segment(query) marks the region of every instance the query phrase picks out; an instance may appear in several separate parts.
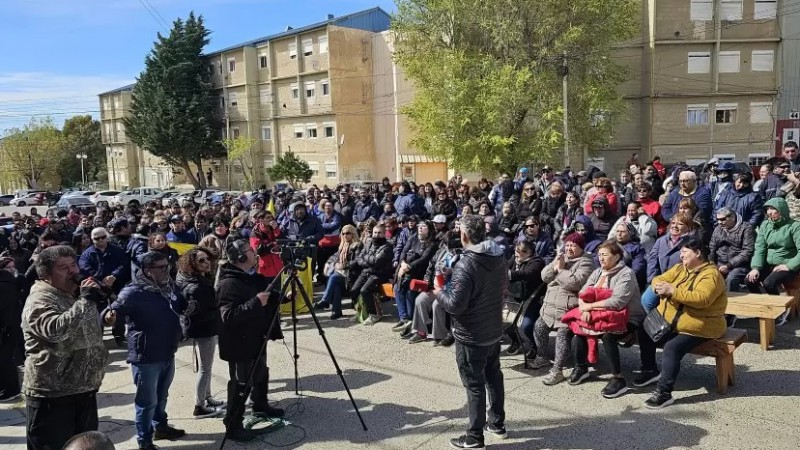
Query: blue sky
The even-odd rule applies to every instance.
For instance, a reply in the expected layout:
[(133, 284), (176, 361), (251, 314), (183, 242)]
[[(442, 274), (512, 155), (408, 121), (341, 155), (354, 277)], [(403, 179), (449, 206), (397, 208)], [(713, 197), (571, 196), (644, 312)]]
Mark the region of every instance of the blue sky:
[(99, 115), (98, 94), (133, 82), (143, 68), (143, 62), (158, 32), (165, 33), (166, 27), (159, 22), (165, 21), (169, 26), (176, 17), (187, 17), (190, 11), (203, 15), (212, 35), (207, 50), (211, 51), (281, 31), (288, 25), (296, 27), (324, 20), (328, 13), (338, 16), (377, 6), (391, 13), (395, 11), (393, 0), (94, 0), (0, 0), (0, 40), (3, 44), (2, 62), (0, 66), (0, 135), (5, 129), (24, 125), (34, 116), (51, 115), (60, 127), (65, 119), (77, 114)]

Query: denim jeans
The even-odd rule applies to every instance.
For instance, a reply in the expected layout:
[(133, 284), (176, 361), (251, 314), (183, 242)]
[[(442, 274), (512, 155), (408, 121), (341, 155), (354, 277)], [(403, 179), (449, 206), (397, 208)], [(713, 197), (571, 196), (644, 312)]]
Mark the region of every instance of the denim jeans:
[(326, 288), (321, 301), (326, 304), (331, 304), (333, 313), (341, 313), (341, 306), (345, 288), (345, 277), (338, 272), (334, 272), (328, 279)]
[(504, 427), (505, 423), (504, 398), (504, 381), (499, 359), (500, 347), (500, 342), (487, 346), (480, 346), (468, 345), (456, 342), (455, 346), (457, 363), (463, 386), (466, 388), (469, 419), (468, 435), (483, 442), (483, 429), (487, 421), (487, 411), (486, 407), (487, 393), (489, 402), (488, 419), (492, 424), (498, 427)]
[(395, 298), (398, 314), (400, 320), (411, 320), (413, 315), (415, 302), (416, 298), (419, 293), (407, 288), (400, 288), (399, 282), (395, 287)]
[(725, 278), (728, 292), (748, 292), (745, 279), (749, 269), (742, 267), (738, 267), (733, 269), (729, 272)]
[(650, 311), (658, 306), (660, 302), (660, 297), (653, 291), (652, 286), (648, 286), (646, 290), (642, 294), (641, 299), (641, 303), (645, 313), (649, 313)]
[(169, 388), (173, 379), (175, 370), (174, 357), (168, 361), (159, 363), (139, 364), (131, 364), (136, 393), (134, 398), (135, 412), (135, 420), (137, 432), (137, 440), (140, 446), (152, 443), (153, 433), (154, 428), (164, 428), (168, 426), (166, 408)]

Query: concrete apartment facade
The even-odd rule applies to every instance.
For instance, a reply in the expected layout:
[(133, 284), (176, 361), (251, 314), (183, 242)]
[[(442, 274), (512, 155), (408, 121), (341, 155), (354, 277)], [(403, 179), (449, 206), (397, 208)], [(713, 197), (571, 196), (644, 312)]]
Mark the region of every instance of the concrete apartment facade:
[[(246, 163), (253, 168), (254, 184), (268, 183), (266, 171), (285, 151), (291, 151), (309, 163), (314, 173), (311, 183), (332, 186), (341, 181), (376, 179), (376, 157), (373, 133), (373, 66), (372, 35), (388, 29), (390, 16), (378, 7), (336, 18), (330, 15), (325, 21), (279, 33), (206, 54), (214, 94), (218, 99), (216, 113), (224, 120), (223, 136), (251, 138), (256, 142), (246, 154)], [(126, 158), (124, 168), (137, 167), (139, 172), (145, 172), (148, 152), (141, 152), (118, 131), (117, 110), (113, 108), (115, 116), (104, 121), (103, 137), (109, 137), (109, 143), (126, 154), (141, 155), (138, 159)], [(245, 188), (242, 166), (237, 161), (229, 167), (226, 159), (208, 161), (203, 170), (212, 169), (214, 185), (226, 187), (230, 184), (231, 189)], [(101, 109), (108, 96), (120, 95), (121, 115), (126, 112), (125, 99), (130, 102), (130, 89), (100, 95)], [(183, 182), (182, 176), (175, 174), (174, 185)]]
[(788, 23), (783, 0), (643, 0), (641, 35), (635, 41), (618, 46), (614, 55), (631, 72), (631, 79), (618, 88), (628, 105), (628, 113), (617, 128), (614, 142), (606, 149), (591, 149), (587, 158), (610, 173), (623, 169), (632, 153), (638, 153), (641, 162), (658, 155), (666, 162), (684, 161), (691, 164), (704, 162), (714, 157), (724, 160), (744, 161), (756, 166), (775, 153), (775, 123), (778, 113), (783, 76), (796, 78), (781, 56), (787, 33), (796, 33), (797, 18)]

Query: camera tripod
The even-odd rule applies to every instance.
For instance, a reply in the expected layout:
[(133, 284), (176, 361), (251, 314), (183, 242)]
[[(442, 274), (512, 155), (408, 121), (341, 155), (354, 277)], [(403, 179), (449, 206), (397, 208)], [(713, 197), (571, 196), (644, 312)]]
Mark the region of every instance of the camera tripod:
[[(280, 299), (289, 298), (291, 303), (291, 314), (293, 330), (293, 356), (295, 387), (295, 394), (299, 396), (298, 381), (299, 376), (298, 363), (299, 356), (297, 348), (297, 312), (296, 299), (299, 291), (304, 303), (308, 309), (334, 366), (364, 431), (368, 429), (349, 388), (324, 331), (315, 313), (308, 296), (298, 276), (299, 270), (305, 270), (306, 263), (283, 262), (285, 265), (265, 291), (270, 294), (275, 284), (281, 280), (281, 276), (286, 274), (287, 278), (282, 284), (280, 292)], [(246, 400), (252, 388), (253, 380), (258, 362), (257, 358), (250, 369), (244, 390), (240, 392), (235, 405), (227, 405), (230, 408), (244, 409)], [(265, 355), (267, 343), (279, 316), (277, 316), (271, 323), (263, 340), (259, 356)], [(228, 426), (219, 449), (222, 450), (228, 438), (229, 432), (233, 427)]]

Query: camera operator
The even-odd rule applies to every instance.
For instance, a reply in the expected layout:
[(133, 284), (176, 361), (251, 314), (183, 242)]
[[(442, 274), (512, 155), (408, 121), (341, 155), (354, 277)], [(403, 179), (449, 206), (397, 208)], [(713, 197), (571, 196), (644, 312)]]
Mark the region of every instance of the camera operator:
[[(93, 280), (86, 279), (81, 283), (76, 254), (71, 247), (58, 245), (43, 249), (36, 260), (36, 270), (40, 280), (35, 282), (24, 306), (22, 323), (26, 352), (23, 392), (26, 400), (26, 425), (28, 450), (60, 449), (72, 436), (86, 431), (97, 430), (98, 424), (96, 394), (103, 378), (108, 355), (102, 340), (102, 331), (96, 303), (99, 299), (100, 286)], [(106, 318), (106, 325), (112, 325), (116, 317), (112, 314)], [(77, 299), (74, 294), (80, 286), (81, 296)]]
[(291, 207), (292, 211), (289, 220), (281, 227), (282, 231), (283, 237), (292, 240), (297, 240), (304, 241), (307, 245), (312, 246), (312, 252), (311, 256), (313, 261), (312, 270), (317, 263), (323, 264), (327, 261), (318, 261), (317, 250), (317, 245), (324, 235), (324, 231), (320, 219), (308, 213), (307, 206), (302, 201), (293, 203)]
[[(502, 330), (501, 307), (508, 284), (507, 266), (502, 248), (487, 238), (483, 219), (475, 214), (461, 218), (461, 239), (464, 250), (459, 260), (454, 263), (447, 289), (435, 282), (434, 294), (445, 310), (453, 316), (452, 332), (456, 342), (456, 358), (463, 385), (467, 390), (469, 418), (469, 427), (466, 434), (449, 441), (454, 448), (484, 448), (484, 430), (498, 438), (505, 438), (504, 384), (499, 359)], [(486, 406), (487, 390), (489, 395), (488, 424)]]
[(226, 245), (227, 262), (221, 266), (219, 279), (216, 290), (223, 324), (219, 336), (219, 350), (221, 359), (228, 362), (230, 379), (227, 386), (228, 406), (224, 422), (230, 439), (239, 442), (251, 441), (257, 436), (250, 430), (245, 430), (242, 423), (244, 412), (244, 397), (248, 391), (247, 381), (251, 370), (254, 366), (251, 397), (253, 413), (271, 417), (283, 417), (283, 409), (270, 407), (267, 398), (269, 372), (266, 362), (266, 352), (259, 354), (265, 337), (273, 340), (282, 338), (280, 327), (275, 324), (269, 337), (270, 324), (277, 322), (280, 295), (276, 292), (265, 293), (270, 281), (257, 272), (258, 258), (252, 247), (244, 240), (235, 240)]

